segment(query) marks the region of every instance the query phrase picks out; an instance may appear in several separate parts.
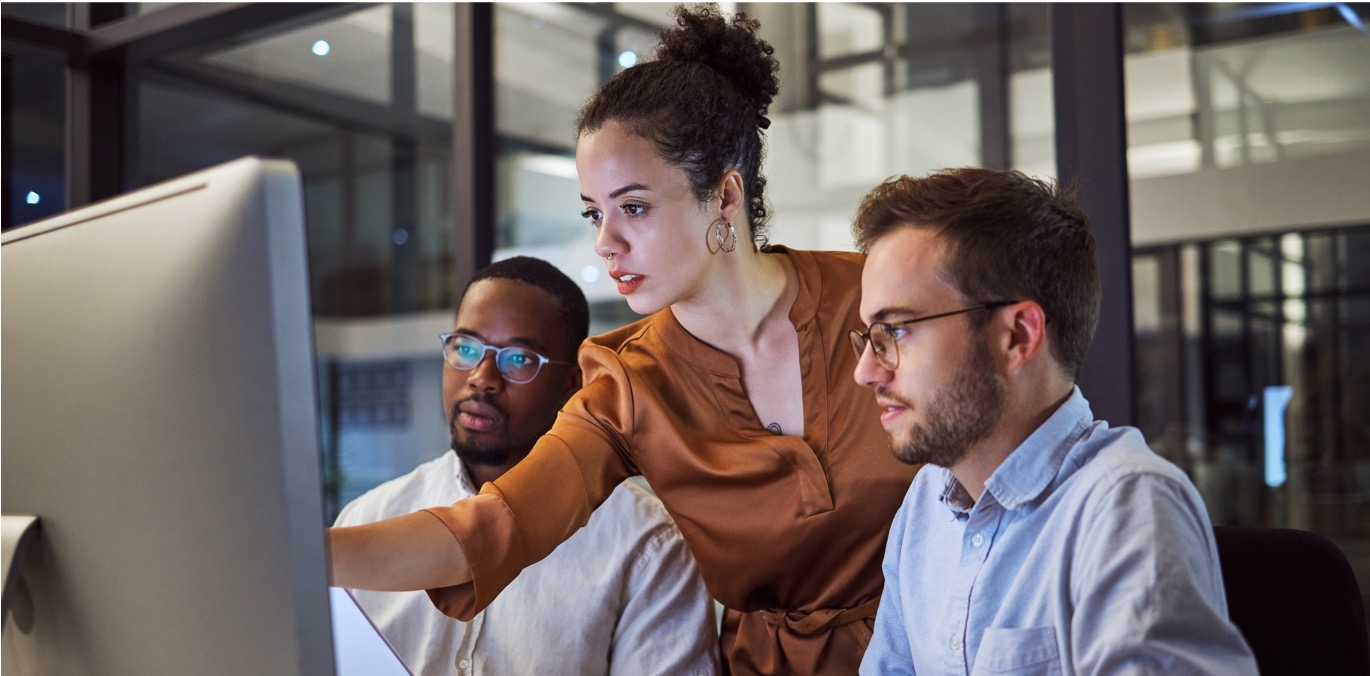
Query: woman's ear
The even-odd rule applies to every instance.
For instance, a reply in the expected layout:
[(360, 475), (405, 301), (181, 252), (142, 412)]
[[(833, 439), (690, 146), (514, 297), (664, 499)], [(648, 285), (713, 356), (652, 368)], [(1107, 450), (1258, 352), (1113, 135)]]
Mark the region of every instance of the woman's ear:
[(720, 201), (720, 217), (724, 223), (732, 223), (739, 218), (739, 214), (745, 216), (745, 204), (746, 194), (743, 180), (741, 174), (735, 170), (727, 170), (724, 175), (719, 185), (718, 194)]

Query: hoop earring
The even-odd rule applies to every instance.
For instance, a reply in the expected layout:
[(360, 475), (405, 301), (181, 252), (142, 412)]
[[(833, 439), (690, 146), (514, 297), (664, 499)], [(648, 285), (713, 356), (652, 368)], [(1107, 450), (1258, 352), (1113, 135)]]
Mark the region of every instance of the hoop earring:
[(722, 224), (716, 225), (714, 230), (715, 240), (718, 246), (718, 251), (731, 252), (735, 250), (737, 243), (737, 237), (733, 226), (730, 222), (726, 224), (728, 233), (727, 237), (724, 236)]

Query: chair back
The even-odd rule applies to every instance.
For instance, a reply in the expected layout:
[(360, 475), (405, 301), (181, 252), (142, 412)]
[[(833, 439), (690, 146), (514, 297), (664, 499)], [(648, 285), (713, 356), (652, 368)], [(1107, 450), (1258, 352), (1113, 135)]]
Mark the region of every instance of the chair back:
[(1314, 533), (1289, 528), (1214, 527), (1230, 618), (1253, 649), (1262, 676), (1301, 675), (1305, 674), (1370, 676), (1370, 649), (1364, 604), (1354, 573), (1345, 555), (1335, 544)]

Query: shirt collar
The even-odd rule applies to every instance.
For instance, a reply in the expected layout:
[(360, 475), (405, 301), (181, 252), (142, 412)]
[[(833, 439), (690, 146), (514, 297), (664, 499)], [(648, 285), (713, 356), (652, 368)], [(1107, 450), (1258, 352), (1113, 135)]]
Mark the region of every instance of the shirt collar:
[[(741, 368), (736, 358), (696, 338), (681, 325), (669, 307), (653, 315), (653, 329), (660, 340), (684, 362), (725, 377), (741, 378)], [(788, 316), (797, 330), (817, 317), (822, 289), (822, 281), (818, 266), (811, 252), (793, 250), (781, 245), (772, 245), (766, 250), (766, 255), (779, 255), (787, 257), (796, 270), (799, 287)]]
[(955, 478), (948, 468), (927, 465), (922, 471), (940, 471), (945, 474), (943, 491), (938, 499), (954, 514), (958, 516), (970, 511), (974, 506), (974, 502), (968, 492)]
[(1067, 400), (1018, 447), (1014, 450), (986, 481), (986, 494), (992, 494), (997, 502), (1010, 510), (1035, 500), (1049, 487), (1057, 476), (1069, 451), (1095, 420), (1091, 410), (1077, 385)]
[(459, 458), (454, 450), (449, 450), (447, 456), (449, 463), (448, 469), (454, 473), (462, 490), (469, 495), (473, 495), (477, 493), (479, 488), (474, 485), (474, 481), (469, 474), (465, 465)]

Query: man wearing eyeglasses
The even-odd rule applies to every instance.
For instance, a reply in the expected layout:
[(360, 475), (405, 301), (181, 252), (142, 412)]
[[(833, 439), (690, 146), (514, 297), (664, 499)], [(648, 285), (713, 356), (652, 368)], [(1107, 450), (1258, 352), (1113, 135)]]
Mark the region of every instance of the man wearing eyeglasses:
[[(424, 592), (353, 591), (359, 603), (415, 674), (712, 674), (718, 671), (717, 636), (712, 604), (678, 530), (654, 495), (626, 481), (594, 512), (587, 525), (545, 559), (523, 571), (490, 606), (466, 624), (438, 612)], [(369, 523), (474, 496), (484, 484), (515, 468), (552, 424), (561, 405), (582, 385), (575, 352), (588, 333), (589, 313), (585, 297), (576, 284), (551, 265), (538, 259), (518, 257), (497, 262), (478, 272), (466, 288), (452, 333), (442, 334), (443, 374), (442, 394), (451, 436), (451, 449), (438, 458), (359, 497), (344, 508), (335, 525), (346, 526)]]
[(1183, 472), (1150, 451), (1139, 431), (1096, 421), (1074, 380), (1097, 324), (1100, 290), (1093, 238), (1074, 198), (1053, 185), (1013, 172), (956, 168), (922, 178), (898, 177), (879, 186), (864, 198), (852, 228), (866, 257), (859, 313), (869, 328), (852, 332), (857, 382), (873, 389), (896, 457), (907, 463), (928, 463), (915, 479), (891, 528), (883, 568), (887, 579), (861, 674), (998, 673), (1255, 674), (1254, 658), (1237, 629), (1229, 622), (1213, 533), (1201, 498)]

